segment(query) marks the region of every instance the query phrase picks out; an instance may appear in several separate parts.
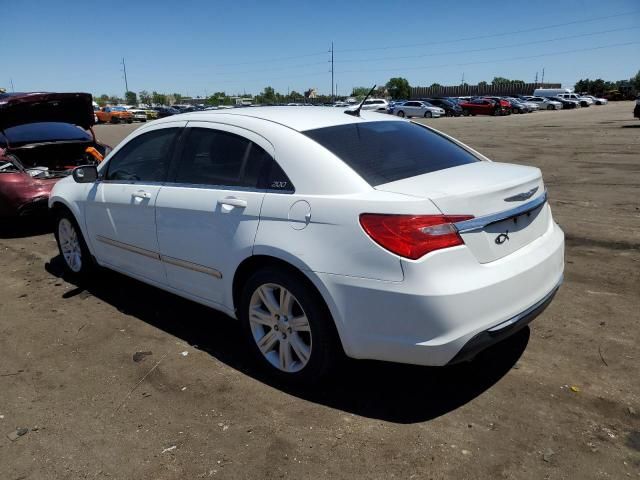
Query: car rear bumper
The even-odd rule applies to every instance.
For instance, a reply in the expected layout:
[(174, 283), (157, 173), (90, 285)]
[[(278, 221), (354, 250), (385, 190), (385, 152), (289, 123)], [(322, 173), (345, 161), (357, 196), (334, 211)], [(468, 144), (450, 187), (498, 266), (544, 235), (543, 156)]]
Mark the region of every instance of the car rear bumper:
[(553, 299), (562, 282), (562, 277), (555, 288), (538, 302), (519, 314), (500, 324), (477, 334), (469, 340), (448, 364), (454, 364), (473, 359), (479, 353), (483, 350), (505, 339), (514, 334), (526, 326), (545, 310), (549, 305)]
[[(403, 261), (404, 280), (400, 282), (388, 282), (329, 274), (317, 274), (323, 285), (346, 352), (350, 357), (382, 360), (413, 364), (440, 366), (477, 352), (492, 343), (483, 338), (483, 333), (513, 320), (513, 327), (506, 329), (504, 333), (511, 333), (533, 319), (551, 300), (561, 281), (564, 268), (564, 233), (550, 218), (550, 226), (542, 236), (512, 254), (490, 263), (480, 264), (469, 249), (463, 246), (436, 251), (417, 261)], [(492, 336), (498, 341), (504, 336), (494, 332)]]

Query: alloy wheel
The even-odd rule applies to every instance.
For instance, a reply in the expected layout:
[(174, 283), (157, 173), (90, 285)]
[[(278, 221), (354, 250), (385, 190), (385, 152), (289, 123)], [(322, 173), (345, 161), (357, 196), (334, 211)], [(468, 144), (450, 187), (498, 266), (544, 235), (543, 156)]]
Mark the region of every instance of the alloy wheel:
[(263, 356), (272, 366), (286, 373), (294, 373), (303, 369), (309, 362), (312, 350), (312, 334), (307, 316), (298, 300), (290, 291), (280, 285), (272, 283), (260, 285), (253, 293), (249, 305), (249, 324), (253, 338), (259, 350)]
[(66, 218), (62, 218), (58, 224), (58, 237), (62, 254), (67, 265), (74, 273), (78, 273), (82, 268), (82, 251), (77, 232), (71, 221)]

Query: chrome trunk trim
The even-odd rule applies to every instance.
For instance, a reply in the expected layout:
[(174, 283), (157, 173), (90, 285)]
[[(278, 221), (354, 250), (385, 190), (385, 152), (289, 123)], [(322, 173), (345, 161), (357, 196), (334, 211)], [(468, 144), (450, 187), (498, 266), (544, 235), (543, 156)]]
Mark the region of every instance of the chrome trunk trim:
[(459, 233), (464, 233), (482, 229), (488, 225), (527, 213), (543, 205), (547, 200), (547, 194), (546, 190), (543, 194), (533, 200), (508, 210), (499, 213), (478, 217), (455, 223), (454, 224)]

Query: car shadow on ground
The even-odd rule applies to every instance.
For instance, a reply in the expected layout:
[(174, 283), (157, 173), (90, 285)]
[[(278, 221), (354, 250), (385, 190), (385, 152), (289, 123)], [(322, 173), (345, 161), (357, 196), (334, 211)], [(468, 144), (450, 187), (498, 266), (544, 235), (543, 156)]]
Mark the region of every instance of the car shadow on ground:
[(5, 219), (0, 220), (0, 238), (6, 239), (15, 238), (23, 238), (42, 235), (53, 232), (53, 223), (50, 217), (46, 214), (38, 215)]
[(238, 322), (223, 314), (111, 271), (102, 269), (91, 279), (83, 283), (75, 283), (64, 277), (61, 257), (57, 256), (44, 266), (48, 272), (77, 286), (66, 292), (63, 297), (91, 294), (121, 311), (183, 340), (194, 347), (205, 352), (231, 367), (259, 381), (299, 398), (366, 417), (404, 424), (426, 421), (447, 413), (467, 403), (489, 389), (513, 367), (526, 348), (529, 338), (528, 327), (477, 356), (473, 361), (453, 366), (436, 368), (396, 364), (384, 362), (346, 359), (332, 376), (318, 385), (303, 388), (295, 387), (278, 382), (254, 365)]

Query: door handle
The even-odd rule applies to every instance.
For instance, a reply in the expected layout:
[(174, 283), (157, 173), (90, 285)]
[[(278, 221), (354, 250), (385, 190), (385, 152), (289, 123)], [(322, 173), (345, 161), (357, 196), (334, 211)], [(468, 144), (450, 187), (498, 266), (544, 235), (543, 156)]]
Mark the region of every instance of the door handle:
[(151, 195), (147, 192), (142, 190), (138, 190), (138, 191), (132, 193), (132, 197), (134, 198), (145, 199), (150, 199), (151, 197)]
[(223, 205), (234, 207), (242, 208), (246, 208), (247, 206), (247, 201), (233, 197), (228, 197), (218, 200), (218, 204)]

